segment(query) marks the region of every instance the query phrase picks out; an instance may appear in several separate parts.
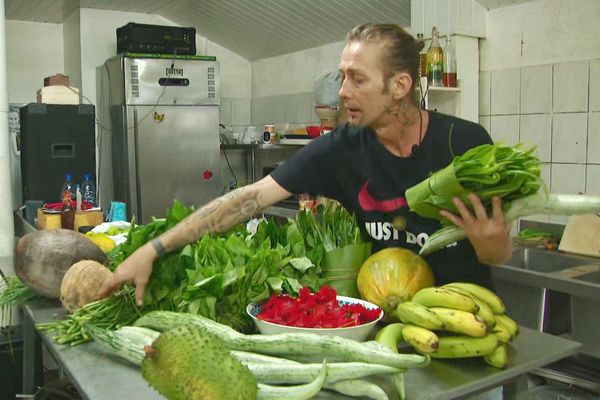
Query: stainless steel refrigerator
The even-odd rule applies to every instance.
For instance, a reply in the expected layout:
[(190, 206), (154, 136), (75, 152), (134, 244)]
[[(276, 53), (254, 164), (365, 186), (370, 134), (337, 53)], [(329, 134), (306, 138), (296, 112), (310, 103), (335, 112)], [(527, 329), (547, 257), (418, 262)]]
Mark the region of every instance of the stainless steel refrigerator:
[(219, 65), (214, 57), (196, 56), (159, 56), (155, 58), (120, 55), (109, 59), (97, 69), (97, 88), (99, 123), (99, 147), (98, 184), (100, 204), (106, 210), (112, 201), (126, 202), (129, 216), (134, 217), (138, 223), (148, 223), (153, 216), (161, 218), (176, 199), (188, 206), (199, 206), (216, 197), (220, 191), (219, 106)]

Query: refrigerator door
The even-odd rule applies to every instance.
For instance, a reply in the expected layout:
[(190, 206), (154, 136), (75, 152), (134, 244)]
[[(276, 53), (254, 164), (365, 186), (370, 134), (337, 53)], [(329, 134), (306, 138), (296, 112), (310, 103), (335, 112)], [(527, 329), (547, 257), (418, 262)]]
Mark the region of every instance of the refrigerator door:
[(129, 105), (219, 105), (220, 82), (219, 75), (219, 63), (215, 61), (165, 59), (124, 58), (123, 64), (124, 68), (124, 87), (125, 103)]
[(127, 113), (132, 120), (129, 126), (133, 127), (129, 149), (131, 208), (131, 213), (139, 223), (149, 223), (152, 216), (163, 217), (176, 198), (187, 206), (197, 207), (220, 195), (220, 169), (218, 133), (219, 125), (219, 106), (129, 106)]

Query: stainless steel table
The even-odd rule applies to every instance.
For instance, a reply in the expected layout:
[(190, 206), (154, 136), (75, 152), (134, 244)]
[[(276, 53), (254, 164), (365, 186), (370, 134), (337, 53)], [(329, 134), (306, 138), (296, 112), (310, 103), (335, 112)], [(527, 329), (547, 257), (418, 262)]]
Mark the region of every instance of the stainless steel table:
[[(511, 344), (511, 365), (503, 371), (487, 365), (480, 359), (444, 360), (433, 360), (427, 368), (409, 370), (405, 377), (407, 400), (439, 400), (464, 398), (504, 384), (504, 399), (517, 399), (519, 393), (526, 388), (525, 373), (575, 353), (581, 345), (576, 342), (542, 333), (526, 328), (521, 328), (521, 333)], [(51, 321), (64, 316), (64, 312), (57, 301), (43, 300), (39, 299), (26, 304), (23, 309), (24, 349), (25, 354), (24, 377), (24, 393), (29, 394), (34, 392), (33, 369), (35, 358), (41, 356), (34, 351), (35, 341), (41, 339), (64, 372), (77, 387), (84, 398), (96, 400), (112, 400), (116, 398), (132, 400), (141, 399), (162, 399), (163, 397), (149, 387), (143, 379), (137, 368), (94, 342), (74, 347), (55, 344), (48, 335), (35, 333), (34, 324)], [(316, 398), (323, 399), (351, 399), (347, 397), (323, 391)]]

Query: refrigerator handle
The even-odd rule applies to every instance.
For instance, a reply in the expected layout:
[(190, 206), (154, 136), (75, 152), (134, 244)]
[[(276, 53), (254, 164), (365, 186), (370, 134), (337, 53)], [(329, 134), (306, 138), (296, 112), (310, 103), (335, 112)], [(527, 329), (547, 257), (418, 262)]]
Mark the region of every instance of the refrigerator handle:
[(131, 216), (135, 217), (136, 221), (141, 221), (141, 217), (142, 213), (140, 201), (138, 195), (140, 189), (139, 180), (139, 156), (138, 152), (139, 136), (139, 119), (137, 106), (129, 106), (132, 111), (132, 125), (127, 127), (128, 155), (130, 162), (130, 168), (128, 172), (130, 200)]

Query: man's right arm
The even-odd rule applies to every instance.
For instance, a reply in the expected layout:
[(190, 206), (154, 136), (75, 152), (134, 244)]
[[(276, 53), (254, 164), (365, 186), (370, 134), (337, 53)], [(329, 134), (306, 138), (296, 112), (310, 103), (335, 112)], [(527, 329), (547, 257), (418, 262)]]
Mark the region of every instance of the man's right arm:
[(256, 183), (237, 189), (211, 201), (190, 215), (158, 238), (144, 245), (137, 250), (120, 265), (111, 279), (102, 288), (99, 295), (103, 297), (109, 295), (126, 282), (133, 282), (136, 286), (136, 300), (138, 304), (142, 304), (143, 294), (152, 270), (153, 262), (164, 252), (174, 251), (188, 244), (196, 241), (206, 233), (217, 233), (224, 232), (241, 222), (250, 218), (266, 208), (289, 197), (291, 193), (284, 189), (271, 177), (267, 176)]
[(235, 190), (213, 200), (190, 215), (173, 228), (165, 233), (159, 238), (166, 252), (175, 250), (197, 240), (206, 233), (218, 233), (225, 232), (239, 223), (250, 218), (271, 205), (283, 200), (291, 195), (269, 176), (257, 182)]

